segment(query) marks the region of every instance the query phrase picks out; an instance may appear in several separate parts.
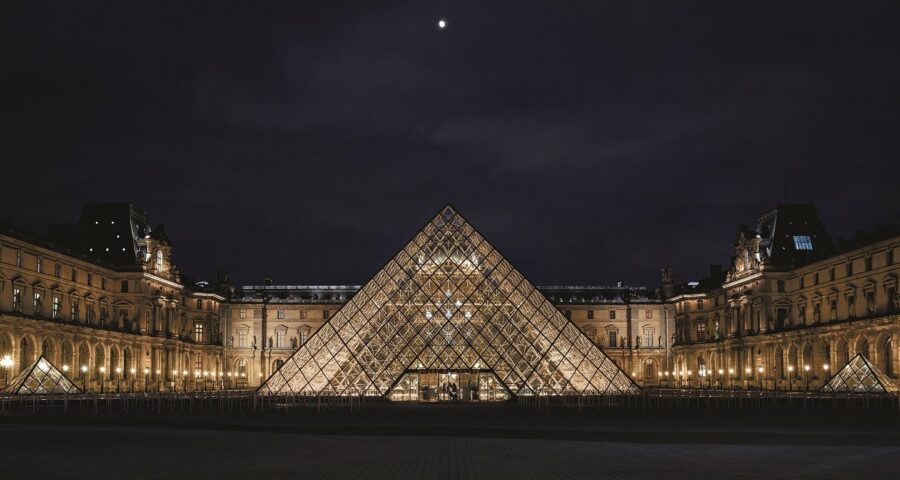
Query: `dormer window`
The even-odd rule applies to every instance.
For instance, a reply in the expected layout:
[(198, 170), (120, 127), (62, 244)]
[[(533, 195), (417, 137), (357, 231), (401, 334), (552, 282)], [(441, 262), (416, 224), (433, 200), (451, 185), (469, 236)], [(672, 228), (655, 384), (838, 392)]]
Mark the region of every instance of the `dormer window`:
[(158, 272), (162, 272), (163, 268), (163, 252), (159, 249), (156, 254), (156, 271)]
[(796, 251), (797, 250), (813, 250), (813, 246), (811, 238), (809, 235), (794, 235), (793, 238)]

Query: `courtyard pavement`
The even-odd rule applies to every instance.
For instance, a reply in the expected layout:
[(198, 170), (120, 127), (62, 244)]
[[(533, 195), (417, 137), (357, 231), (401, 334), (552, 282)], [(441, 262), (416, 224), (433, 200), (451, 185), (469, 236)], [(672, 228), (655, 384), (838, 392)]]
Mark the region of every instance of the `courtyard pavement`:
[(514, 405), (462, 406), (376, 406), (352, 413), (343, 410), (257, 415), (169, 414), (89, 415), (11, 415), (0, 417), (0, 479), (36, 478), (149, 479), (310, 479), (314, 478), (405, 479), (644, 479), (876, 479), (900, 477), (900, 415), (895, 412), (815, 412), (811, 413), (715, 412), (653, 412), (552, 410), (539, 411)]

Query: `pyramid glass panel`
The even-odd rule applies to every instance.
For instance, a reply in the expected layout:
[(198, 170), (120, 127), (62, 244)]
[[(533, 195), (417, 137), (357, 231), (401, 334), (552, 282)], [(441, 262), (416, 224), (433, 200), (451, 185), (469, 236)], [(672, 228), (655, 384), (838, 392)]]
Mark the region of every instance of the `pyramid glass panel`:
[(393, 400), (505, 400), (517, 394), (558, 395), (567, 394), (618, 395), (639, 393), (638, 386), (554, 306), (453, 208), (447, 205), (349, 301), (259, 388), (260, 395), (381, 395)]
[(850, 362), (837, 372), (821, 389), (825, 392), (848, 393), (896, 393), (897, 389), (893, 382), (882, 373), (876, 366), (872, 364), (862, 354), (857, 354)]
[(71, 380), (44, 357), (40, 356), (34, 363), (8, 382), (2, 393), (26, 395), (35, 394), (75, 394), (81, 392)]

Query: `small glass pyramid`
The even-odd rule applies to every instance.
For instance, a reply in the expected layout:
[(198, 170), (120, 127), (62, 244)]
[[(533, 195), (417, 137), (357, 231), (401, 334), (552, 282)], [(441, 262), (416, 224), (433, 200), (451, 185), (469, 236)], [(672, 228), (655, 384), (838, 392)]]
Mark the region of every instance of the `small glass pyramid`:
[(398, 399), (409, 397), (396, 389), (418, 388), (418, 379), (409, 379), (409, 374), (471, 377), (473, 388), (500, 389), (495, 398), (506, 398), (510, 395), (613, 394), (639, 394), (639, 387), (448, 204), (349, 301), (301, 347), (258, 390), (260, 394), (347, 396), (375, 395)]
[(2, 391), (7, 394), (62, 394), (67, 393), (72, 394), (81, 393), (74, 383), (44, 357), (40, 356), (32, 365), (24, 370), (11, 380)]
[(822, 391), (827, 392), (876, 393), (897, 392), (896, 385), (862, 355), (858, 353), (848, 364), (841, 369), (822, 387)]

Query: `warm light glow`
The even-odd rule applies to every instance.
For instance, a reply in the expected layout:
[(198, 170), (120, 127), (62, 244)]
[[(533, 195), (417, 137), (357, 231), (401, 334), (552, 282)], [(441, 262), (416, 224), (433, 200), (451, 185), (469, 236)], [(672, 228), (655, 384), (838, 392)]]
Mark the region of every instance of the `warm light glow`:
[(733, 368), (729, 368), (728, 371), (728, 373), (732, 375), (734, 374), (734, 370)]
[(751, 373), (751, 369), (749, 367), (745, 368), (745, 374), (750, 374)]
[(789, 372), (793, 372), (794, 370), (794, 366), (792, 365), (787, 367)]
[(823, 366), (823, 369), (827, 371), (828, 369), (829, 371), (829, 364), (825, 363)]
[(718, 372), (721, 376), (724, 372), (724, 370), (723, 369), (719, 369)]
[(10, 355), (4, 355), (2, 359), (1, 361), (0, 359), (0, 366), (7, 369), (12, 367), (13, 363), (13, 361)]
[(188, 372), (187, 370), (183, 370), (182, 375), (185, 376), (189, 373)]
[(763, 373), (764, 372), (764, 368), (762, 367), (758, 367), (758, 371), (759, 373)]
[(106, 369), (106, 368), (101, 366), (99, 369), (99, 370), (101, 373), (105, 373)]
[(445, 29), (447, 25), (447, 23), (444, 19), (440, 19), (437, 24), (440, 29)]
[(161, 370), (159, 369), (157, 369), (156, 372), (157, 375), (160, 375), (161, 374)]
[(116, 373), (118, 374), (122, 373), (122, 369), (121, 367), (117, 367), (115, 370)]
[(143, 372), (144, 372), (145, 375), (148, 375), (149, 373), (149, 368), (144, 368)]
[(809, 371), (810, 370), (810, 366), (808, 365), (804, 365), (804, 369), (805, 371)]
[(64, 372), (68, 372), (70, 367), (66, 364), (65, 363), (62, 367), (62, 368)]
[(135, 368), (131, 368), (130, 371), (130, 373), (134, 374), (135, 372), (136, 374), (136, 370)]
[(88, 369), (88, 368), (86, 365), (82, 365), (81, 367), (81, 371), (82, 373), (86, 373)]

